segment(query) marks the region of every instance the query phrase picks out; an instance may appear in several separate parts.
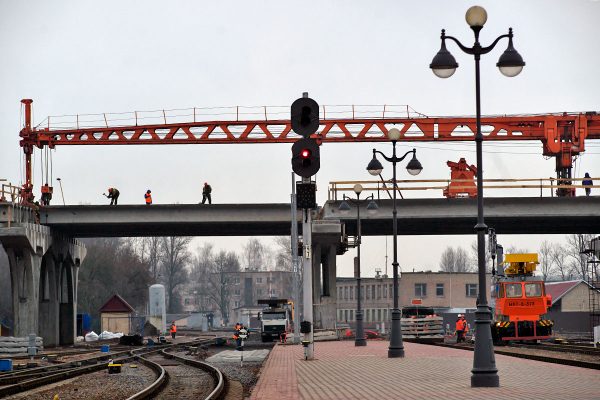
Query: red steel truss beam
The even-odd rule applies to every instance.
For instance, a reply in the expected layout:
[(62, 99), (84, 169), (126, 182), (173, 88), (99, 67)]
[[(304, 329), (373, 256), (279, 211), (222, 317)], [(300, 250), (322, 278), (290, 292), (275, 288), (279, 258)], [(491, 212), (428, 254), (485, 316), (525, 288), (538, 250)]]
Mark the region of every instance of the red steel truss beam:
[[(131, 145), (154, 144), (219, 144), (248, 143), (285, 143), (297, 141), (301, 137), (292, 132), (289, 120), (268, 120), (264, 121), (219, 121), (176, 123), (133, 126), (89, 128), (61, 130), (25, 128), (21, 131), (21, 146), (51, 147), (66, 145)], [(475, 118), (467, 117), (434, 117), (428, 118), (342, 119), (322, 120), (319, 133), (314, 136), (324, 143), (355, 142), (379, 142), (388, 140), (386, 136), (388, 129), (394, 126), (401, 130), (401, 142), (428, 141), (473, 141), (476, 127)], [(486, 141), (529, 140), (539, 140), (543, 142), (545, 155), (562, 154), (564, 142), (569, 142), (571, 155), (584, 151), (585, 139), (600, 139), (600, 115), (581, 114), (482, 117), (482, 128)]]

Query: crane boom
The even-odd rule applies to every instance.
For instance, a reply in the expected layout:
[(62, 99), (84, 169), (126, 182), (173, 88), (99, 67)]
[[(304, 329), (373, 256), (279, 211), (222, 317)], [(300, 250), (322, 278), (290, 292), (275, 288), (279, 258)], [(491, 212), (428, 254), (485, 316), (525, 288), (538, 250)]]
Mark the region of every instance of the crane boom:
[[(104, 127), (58, 129), (33, 127), (31, 119), (31, 99), (24, 99), (25, 113), (25, 124), (20, 133), (20, 145), (25, 152), (26, 180), (22, 192), (22, 201), (29, 204), (33, 198), (31, 176), (31, 157), (34, 147), (42, 148), (69, 145), (138, 145), (161, 144), (210, 144), (289, 143), (297, 140), (301, 137), (292, 132), (289, 120), (275, 119), (235, 121), (207, 121), (172, 123), (152, 124), (144, 125), (109, 126), (108, 121)], [(571, 178), (572, 158), (585, 150), (585, 139), (600, 139), (600, 116), (595, 112), (573, 113), (482, 117), (481, 122), (484, 131), (484, 141), (506, 141), (539, 140), (543, 146), (543, 155), (556, 157), (557, 178), (564, 181)], [(401, 118), (384, 116), (380, 118), (367, 118), (321, 119), (319, 132), (312, 136), (322, 143), (363, 142), (378, 142), (387, 141), (387, 131), (393, 126), (401, 131), (400, 142), (474, 141), (476, 129), (476, 117), (428, 117), (422, 116)]]

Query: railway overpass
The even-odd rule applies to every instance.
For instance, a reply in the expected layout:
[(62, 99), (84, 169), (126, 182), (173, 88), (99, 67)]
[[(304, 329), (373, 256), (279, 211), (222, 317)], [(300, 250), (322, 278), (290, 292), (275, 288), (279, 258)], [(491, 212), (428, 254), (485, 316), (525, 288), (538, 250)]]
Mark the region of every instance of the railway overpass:
[[(184, 236), (271, 236), (290, 234), (290, 203), (270, 204), (242, 204), (194, 205), (182, 204), (167, 205), (71, 206), (52, 206), (41, 210), (40, 223), (69, 237)], [(485, 215), (487, 225), (495, 228), (498, 234), (542, 234), (597, 233), (600, 229), (600, 197), (558, 197), (548, 198), (530, 197), (524, 198), (515, 197), (511, 198), (485, 198)], [(477, 215), (476, 199), (398, 199), (398, 234), (403, 235), (457, 235), (474, 233)], [(392, 235), (392, 200), (378, 200), (379, 209), (372, 215), (366, 209), (361, 213), (362, 235)], [(344, 215), (338, 209), (340, 201), (327, 201), (315, 218), (326, 221), (340, 220), (347, 228), (346, 233), (354, 234), (356, 227), (356, 212)]]

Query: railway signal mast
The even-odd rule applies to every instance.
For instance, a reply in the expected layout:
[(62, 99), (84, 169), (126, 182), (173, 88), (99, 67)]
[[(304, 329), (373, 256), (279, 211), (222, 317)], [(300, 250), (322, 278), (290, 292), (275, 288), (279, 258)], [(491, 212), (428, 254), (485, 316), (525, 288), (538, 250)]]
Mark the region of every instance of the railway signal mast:
[(292, 168), (295, 173), (302, 177), (302, 181), (296, 182), (297, 208), (303, 210), (303, 320), (301, 324), (301, 331), (304, 335), (302, 343), (305, 348), (305, 359), (309, 360), (314, 358), (313, 311), (312, 266), (311, 212), (316, 206), (316, 183), (310, 179), (320, 168), (320, 160), (319, 147), (315, 139), (310, 137), (319, 129), (319, 107), (317, 102), (308, 97), (308, 93), (304, 92), (303, 97), (294, 101), (291, 106), (291, 127), (293, 131), (304, 137), (292, 144)]

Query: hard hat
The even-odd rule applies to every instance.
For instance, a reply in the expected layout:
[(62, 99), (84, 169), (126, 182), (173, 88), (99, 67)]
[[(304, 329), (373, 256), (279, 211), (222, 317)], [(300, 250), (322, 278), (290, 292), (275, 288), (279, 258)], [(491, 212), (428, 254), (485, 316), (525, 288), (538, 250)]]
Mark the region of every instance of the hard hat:
[(463, 314), (458, 314), (458, 318), (459, 318), (463, 317)]

